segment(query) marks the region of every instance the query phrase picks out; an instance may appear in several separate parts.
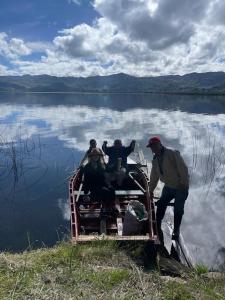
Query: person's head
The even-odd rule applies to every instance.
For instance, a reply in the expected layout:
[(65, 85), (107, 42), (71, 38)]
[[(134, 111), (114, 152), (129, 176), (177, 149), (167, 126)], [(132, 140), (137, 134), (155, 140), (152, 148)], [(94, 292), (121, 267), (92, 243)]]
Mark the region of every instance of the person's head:
[(146, 147), (152, 148), (151, 149), (151, 150), (154, 154), (158, 154), (162, 149), (162, 147), (163, 147), (159, 138), (160, 137), (155, 137), (157, 136), (150, 138)]
[(119, 148), (122, 147), (122, 141), (120, 139), (116, 139), (114, 142), (114, 146), (115, 148)]
[(97, 143), (95, 139), (92, 139), (89, 141), (90, 145), (91, 148), (96, 148), (97, 144)]
[(89, 161), (95, 162), (100, 161), (101, 157), (102, 159), (102, 154), (100, 150), (101, 149), (93, 148), (89, 154), (88, 157), (89, 157)]

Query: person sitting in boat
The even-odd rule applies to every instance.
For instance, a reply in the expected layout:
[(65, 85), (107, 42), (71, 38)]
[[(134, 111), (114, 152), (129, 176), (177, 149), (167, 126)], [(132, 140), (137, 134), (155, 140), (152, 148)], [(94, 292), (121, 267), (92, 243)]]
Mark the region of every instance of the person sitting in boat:
[(156, 216), (159, 238), (162, 244), (164, 243), (163, 238), (163, 233), (161, 229), (161, 223), (166, 211), (166, 209), (171, 200), (174, 199), (174, 231), (171, 239), (177, 240), (179, 237), (180, 227), (182, 219), (184, 212), (184, 208), (185, 202), (188, 196), (189, 184), (189, 176), (188, 169), (179, 151), (166, 148), (162, 144), (158, 136), (150, 138), (146, 147), (150, 148), (154, 155), (152, 162), (152, 167), (150, 177), (149, 189), (151, 197), (155, 196), (153, 193), (158, 183), (159, 179), (165, 184), (163, 188), (161, 196), (157, 204), (157, 211)]
[(134, 151), (135, 145), (135, 140), (132, 140), (132, 141), (129, 146), (126, 147), (122, 145), (122, 141), (120, 139), (116, 139), (113, 146), (109, 147), (107, 145), (107, 141), (104, 141), (102, 148), (103, 151), (109, 158), (108, 162), (107, 167), (106, 179), (109, 185), (110, 183), (116, 179), (117, 185), (121, 186), (124, 179), (126, 175), (127, 163), (127, 157)]
[(107, 186), (105, 179), (105, 169), (106, 167), (103, 159), (103, 155), (101, 150), (97, 148), (93, 148), (88, 155), (88, 162), (81, 170), (81, 176), (83, 176), (83, 186), (84, 194), (87, 195), (90, 191), (90, 197), (92, 201), (101, 202), (104, 207), (111, 207), (115, 198), (115, 192)]
[(104, 155), (101, 149), (99, 148), (97, 148), (97, 143), (95, 139), (91, 139), (89, 142), (90, 145), (88, 150), (86, 152), (80, 164), (80, 166), (82, 166), (88, 158), (88, 155), (91, 153), (92, 149), (96, 148), (97, 149), (102, 153), (102, 159), (104, 163)]

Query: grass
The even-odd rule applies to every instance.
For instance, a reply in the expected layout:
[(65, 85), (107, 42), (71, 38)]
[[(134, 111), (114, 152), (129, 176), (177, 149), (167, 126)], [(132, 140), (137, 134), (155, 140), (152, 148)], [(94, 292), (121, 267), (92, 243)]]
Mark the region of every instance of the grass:
[(207, 273), (209, 271), (207, 267), (208, 266), (206, 266), (202, 264), (198, 264), (197, 266), (196, 264), (195, 270), (197, 273), (199, 275)]
[[(41, 249), (34, 251), (30, 251), (19, 254), (0, 253), (0, 299), (44, 299), (66, 300), (77, 299), (149, 299), (156, 300), (160, 299), (169, 300), (177, 300), (200, 299), (200, 300), (225, 299), (225, 277), (222, 273), (220, 278), (216, 279), (211, 279), (204, 277), (205, 273), (203, 267), (199, 267), (195, 270), (183, 274), (181, 278), (174, 278), (162, 275), (157, 271), (152, 272), (144, 270), (140, 265), (136, 263), (134, 255), (128, 255), (127, 249), (118, 247), (116, 243), (107, 241), (100, 241), (85, 245), (73, 246), (68, 243), (63, 242), (51, 249)], [(136, 251), (135, 255), (137, 256), (142, 252)]]

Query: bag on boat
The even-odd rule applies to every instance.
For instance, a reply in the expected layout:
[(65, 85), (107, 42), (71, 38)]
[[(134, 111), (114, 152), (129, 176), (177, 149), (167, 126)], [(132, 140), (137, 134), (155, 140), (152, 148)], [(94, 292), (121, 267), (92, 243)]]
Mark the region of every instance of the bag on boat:
[(140, 201), (136, 200), (131, 200), (127, 206), (124, 219), (123, 226), (123, 235), (130, 235), (137, 234), (141, 233), (141, 231), (143, 227), (144, 221), (146, 221), (148, 218), (148, 214), (145, 208), (145, 207)]

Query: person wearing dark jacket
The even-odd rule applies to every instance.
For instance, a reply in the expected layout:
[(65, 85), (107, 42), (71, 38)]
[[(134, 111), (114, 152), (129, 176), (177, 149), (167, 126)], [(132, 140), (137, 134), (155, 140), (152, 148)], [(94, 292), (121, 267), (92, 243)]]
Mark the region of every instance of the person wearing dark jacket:
[(132, 141), (128, 147), (122, 145), (122, 141), (118, 139), (116, 139), (113, 146), (109, 147), (107, 145), (107, 141), (104, 141), (102, 148), (103, 152), (109, 157), (107, 166), (107, 170), (106, 179), (109, 185), (110, 184), (112, 183), (110, 182), (116, 180), (118, 185), (120, 187), (126, 174), (127, 162), (127, 157), (134, 151), (135, 145), (135, 140), (132, 140)]
[(101, 150), (97, 148), (93, 148), (91, 152), (88, 155), (88, 162), (85, 166), (81, 168), (81, 174), (83, 177), (83, 184), (84, 194), (87, 195), (90, 191), (90, 197), (92, 201), (101, 202), (104, 207), (109, 207), (113, 206), (115, 196), (115, 192), (107, 186), (105, 179), (105, 164), (103, 160), (103, 156)]
[(115, 171), (117, 169), (118, 159), (119, 157), (121, 160), (121, 167), (126, 168), (127, 164), (127, 157), (134, 151), (135, 145), (135, 140), (132, 140), (132, 141), (128, 147), (122, 145), (122, 141), (118, 139), (117, 138), (114, 142), (114, 145), (110, 147), (107, 146), (107, 141), (104, 141), (102, 148), (103, 152), (109, 157), (108, 163), (107, 165), (108, 169)]
[(154, 155), (152, 163), (152, 168), (151, 170), (149, 188), (150, 194), (153, 198), (154, 194), (153, 193), (160, 179), (164, 184), (161, 196), (157, 204), (157, 211), (156, 215), (157, 225), (160, 241), (164, 244), (163, 237), (163, 233), (161, 229), (161, 223), (166, 211), (166, 209), (171, 200), (174, 199), (174, 231), (171, 239), (179, 239), (180, 226), (184, 212), (184, 208), (185, 202), (188, 196), (189, 184), (189, 176), (188, 169), (179, 151), (170, 149), (163, 146), (159, 138), (157, 137), (153, 137), (149, 139), (147, 147), (149, 147)]

